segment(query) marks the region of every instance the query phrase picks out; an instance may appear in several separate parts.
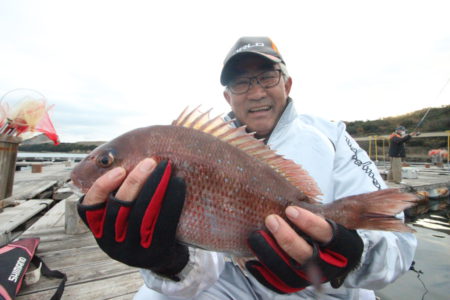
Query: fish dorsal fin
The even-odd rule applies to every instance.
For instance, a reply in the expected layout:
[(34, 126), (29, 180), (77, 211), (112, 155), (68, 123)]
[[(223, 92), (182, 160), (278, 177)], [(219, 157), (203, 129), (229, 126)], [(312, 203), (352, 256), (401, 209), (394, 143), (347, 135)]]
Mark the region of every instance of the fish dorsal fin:
[(245, 126), (235, 128), (230, 125), (233, 121), (224, 121), (220, 115), (214, 118), (210, 118), (209, 114), (211, 109), (202, 113), (198, 107), (191, 111), (187, 107), (176, 120), (171, 123), (175, 126), (180, 126), (197, 130), (210, 134), (258, 159), (272, 168), (290, 182), (307, 196), (313, 200), (317, 198), (321, 194), (320, 190), (315, 181), (304, 169), (293, 161), (285, 158), (274, 151), (264, 144), (263, 140), (259, 140), (254, 137), (254, 133), (248, 133)]

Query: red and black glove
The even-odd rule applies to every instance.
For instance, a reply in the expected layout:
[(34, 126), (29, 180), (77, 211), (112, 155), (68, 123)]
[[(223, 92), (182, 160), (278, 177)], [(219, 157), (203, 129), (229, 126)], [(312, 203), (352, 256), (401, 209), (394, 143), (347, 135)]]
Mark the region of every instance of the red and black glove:
[[(248, 239), (249, 246), (258, 259), (246, 262), (246, 267), (249, 271), (257, 280), (268, 288), (278, 293), (283, 294), (294, 293), (299, 291), (310, 285), (329, 281), (334, 288), (338, 288), (343, 282), (348, 273), (354, 269), (359, 263), (363, 250), (363, 242), (359, 235), (353, 230), (349, 230), (342, 226), (330, 220), (327, 220), (333, 229), (333, 236), (331, 241), (325, 244), (308, 241), (313, 247), (313, 255), (307, 262), (301, 265), (283, 251), (270, 234), (263, 230), (259, 230), (252, 233)], [(319, 278), (310, 278), (309, 275), (314, 274)], [(313, 268), (316, 272), (309, 272), (309, 268)]]
[(87, 206), (82, 204), (84, 196), (79, 200), (78, 211), (80, 216), (92, 232), (100, 248), (113, 259), (134, 267), (145, 268), (174, 280), (179, 280), (177, 274), (184, 268), (188, 261), (189, 255), (187, 247), (177, 242), (175, 236), (177, 227), (185, 199), (185, 193), (186, 189), (184, 180), (177, 177), (171, 176), (171, 163), (163, 160), (155, 169), (148, 178), (136, 199), (132, 201), (122, 201), (116, 198), (111, 194), (105, 203)]

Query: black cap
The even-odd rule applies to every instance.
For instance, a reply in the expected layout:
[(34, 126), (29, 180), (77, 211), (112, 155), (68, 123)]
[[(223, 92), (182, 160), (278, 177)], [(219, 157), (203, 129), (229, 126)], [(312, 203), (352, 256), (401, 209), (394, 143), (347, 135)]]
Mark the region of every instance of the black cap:
[(397, 127), (396, 130), (406, 131), (406, 128), (405, 127), (400, 125), (400, 126)]
[(221, 74), (220, 80), (221, 84), (225, 86), (231, 78), (230, 69), (232, 62), (236, 60), (236, 58), (251, 54), (254, 55), (258, 55), (274, 63), (281, 63), (285, 64), (277, 48), (270, 38), (266, 37), (241, 37), (230, 50), (224, 61), (224, 65)]

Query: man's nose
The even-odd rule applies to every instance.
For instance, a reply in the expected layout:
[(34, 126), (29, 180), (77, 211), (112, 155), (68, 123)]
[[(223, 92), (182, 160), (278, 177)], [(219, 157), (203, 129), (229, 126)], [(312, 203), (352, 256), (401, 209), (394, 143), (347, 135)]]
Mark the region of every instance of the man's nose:
[(254, 98), (258, 99), (266, 95), (266, 91), (265, 88), (263, 88), (257, 80), (256, 78), (252, 78), (249, 89), (247, 93), (247, 94), (249, 97), (250, 98)]

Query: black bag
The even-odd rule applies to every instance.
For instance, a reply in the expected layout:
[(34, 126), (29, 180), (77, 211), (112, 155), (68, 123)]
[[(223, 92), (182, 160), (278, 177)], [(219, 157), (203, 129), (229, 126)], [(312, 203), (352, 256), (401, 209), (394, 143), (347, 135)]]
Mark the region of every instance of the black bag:
[(54, 300), (60, 299), (63, 293), (67, 278), (65, 274), (59, 271), (49, 269), (41, 259), (37, 256), (35, 254), (36, 249), (39, 244), (40, 240), (39, 238), (26, 238), (8, 244), (0, 248), (0, 300), (9, 300), (15, 298), (19, 291), (28, 268), (31, 263), (41, 268), (41, 271), (44, 276), (56, 278), (61, 278), (62, 280), (51, 299)]

